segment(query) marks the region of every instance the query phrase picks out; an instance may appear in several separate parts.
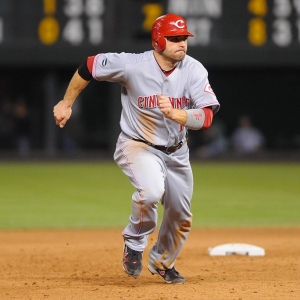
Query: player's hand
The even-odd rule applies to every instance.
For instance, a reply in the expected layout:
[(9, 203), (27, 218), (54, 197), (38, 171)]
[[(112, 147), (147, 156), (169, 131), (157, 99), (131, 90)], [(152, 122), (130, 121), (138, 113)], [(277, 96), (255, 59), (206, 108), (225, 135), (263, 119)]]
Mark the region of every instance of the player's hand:
[(169, 97), (158, 94), (157, 96), (158, 100), (158, 104), (159, 108), (165, 117), (171, 119), (172, 117), (173, 112), (173, 108), (171, 103)]
[(70, 119), (72, 113), (72, 109), (70, 104), (63, 100), (62, 100), (56, 104), (53, 109), (54, 118), (57, 126), (58, 125), (61, 128), (63, 128), (68, 120)]

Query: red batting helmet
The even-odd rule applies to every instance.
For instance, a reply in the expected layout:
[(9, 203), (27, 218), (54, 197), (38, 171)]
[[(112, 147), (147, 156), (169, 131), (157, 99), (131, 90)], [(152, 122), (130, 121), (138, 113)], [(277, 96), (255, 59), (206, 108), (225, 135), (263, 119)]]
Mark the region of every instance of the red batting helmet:
[(174, 14), (166, 14), (156, 19), (152, 27), (152, 45), (154, 49), (160, 52), (164, 50), (166, 46), (166, 41), (165, 36), (180, 36), (184, 35), (193, 37), (194, 35), (187, 31), (187, 25), (185, 19), (178, 15)]

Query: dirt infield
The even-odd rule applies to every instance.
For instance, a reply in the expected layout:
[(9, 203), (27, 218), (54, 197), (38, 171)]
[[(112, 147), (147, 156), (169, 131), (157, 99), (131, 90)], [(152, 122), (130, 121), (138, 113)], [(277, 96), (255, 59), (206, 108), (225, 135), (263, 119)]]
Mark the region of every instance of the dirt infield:
[[(132, 300), (141, 299), (158, 300), (173, 299), (221, 299), (243, 300), (250, 299), (300, 299), (300, 228), (285, 229), (193, 229), (182, 252), (176, 263), (176, 267), (186, 278), (186, 283), (182, 285), (167, 285), (157, 276), (151, 275), (147, 269), (148, 250), (156, 240), (156, 232), (149, 239), (149, 244), (144, 255), (144, 269), (140, 278), (134, 279), (127, 276), (122, 269), (120, 262), (122, 255), (122, 243), (121, 230), (24, 231), (0, 231), (0, 299), (81, 299), (116, 299), (120, 300), (128, 299)], [(207, 253), (207, 248), (226, 243), (248, 243), (263, 247), (266, 251), (266, 257), (253, 257), (236, 255), (224, 257), (210, 257)]]

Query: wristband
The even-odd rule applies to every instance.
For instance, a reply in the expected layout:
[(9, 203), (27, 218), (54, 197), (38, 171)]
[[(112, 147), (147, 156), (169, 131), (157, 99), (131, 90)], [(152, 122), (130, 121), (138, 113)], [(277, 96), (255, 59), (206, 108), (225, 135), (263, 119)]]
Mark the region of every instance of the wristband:
[(205, 120), (205, 114), (203, 110), (204, 109), (188, 109), (190, 110), (186, 110), (187, 116), (187, 120), (185, 125), (184, 126), (189, 129), (194, 130), (198, 130), (202, 128)]

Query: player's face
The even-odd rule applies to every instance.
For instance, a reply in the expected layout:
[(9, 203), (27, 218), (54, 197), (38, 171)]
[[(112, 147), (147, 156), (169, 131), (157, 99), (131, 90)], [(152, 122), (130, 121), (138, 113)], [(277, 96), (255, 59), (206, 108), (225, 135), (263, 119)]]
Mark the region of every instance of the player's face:
[(177, 62), (182, 61), (184, 58), (186, 54), (187, 50), (187, 36), (173, 36), (171, 37), (166, 37), (166, 47), (163, 53), (164, 56)]

